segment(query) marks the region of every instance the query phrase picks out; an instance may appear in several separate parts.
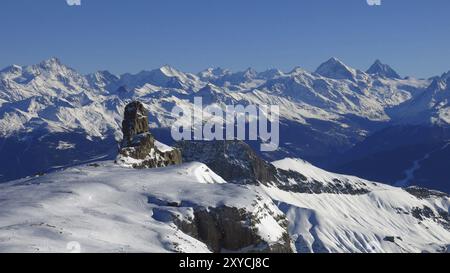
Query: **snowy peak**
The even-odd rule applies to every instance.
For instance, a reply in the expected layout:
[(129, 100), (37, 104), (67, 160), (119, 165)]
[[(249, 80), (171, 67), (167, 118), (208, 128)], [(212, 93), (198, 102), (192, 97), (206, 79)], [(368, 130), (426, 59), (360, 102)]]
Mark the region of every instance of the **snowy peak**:
[(258, 74), (257, 71), (252, 68), (247, 68), (244, 72), (243, 74), (245, 79), (246, 78), (248, 80), (256, 78)]
[(447, 73), (442, 75), (443, 76), (430, 78), (431, 82), (425, 90), (417, 96), (403, 104), (402, 104), (395, 108), (391, 116), (402, 123), (421, 124), (430, 124), (447, 127), (450, 122), (450, 110), (448, 102), (450, 101), (450, 80)]
[(3, 80), (15, 80), (20, 81), (20, 80), (22, 77), (23, 71), (23, 67), (22, 67), (18, 65), (13, 65), (9, 66), (4, 68), (5, 69), (0, 70), (0, 81)]
[(146, 84), (151, 84), (151, 85), (169, 88), (185, 89), (189, 89), (197, 85), (197, 80), (195, 75), (187, 74), (167, 65), (157, 69), (149, 71), (142, 71), (136, 74), (125, 74), (121, 76), (121, 83), (129, 89), (133, 89), (137, 88), (142, 87)]
[(38, 76), (42, 74), (51, 75), (60, 75), (64, 77), (71, 77), (73, 76), (80, 77), (81, 75), (73, 69), (63, 64), (58, 58), (54, 57), (51, 58), (43, 61), (36, 65), (28, 66), (25, 69), (25, 73), (35, 76)]
[(247, 69), (243, 71), (230, 74), (223, 77), (221, 79), (222, 82), (228, 82), (235, 85), (239, 85), (239, 84), (251, 81), (257, 78), (257, 74), (258, 74), (254, 69), (250, 68)]
[(27, 82), (36, 77), (40, 75), (45, 74), (46, 76), (51, 75), (64, 74), (75, 73), (75, 71), (62, 64), (58, 58), (53, 57), (43, 61), (38, 64), (34, 65), (27, 66), (11, 65), (0, 71), (1, 77), (15, 80), (18, 82)]
[(216, 67), (218, 68), (209, 68), (205, 70), (198, 73), (198, 75), (200, 78), (200, 79), (208, 81), (216, 80), (227, 75), (231, 74), (231, 73), (228, 69), (224, 69), (220, 67)]
[(55, 57), (51, 57), (50, 59), (42, 61), (39, 65), (44, 68), (50, 69), (55, 68), (57, 68), (63, 65), (59, 59)]
[(288, 73), (289, 75), (293, 75), (306, 74), (311, 74), (303, 68), (298, 66), (294, 68), (289, 72)]
[(442, 91), (446, 89), (447, 88), (447, 84), (445, 80), (446, 79), (441, 78), (437, 78), (433, 80), (428, 89), (430, 91)]
[(397, 72), (388, 65), (387, 64), (383, 64), (380, 60), (376, 60), (372, 66), (365, 72), (372, 75), (376, 75), (382, 77), (396, 79), (400, 79), (401, 77)]
[(120, 79), (119, 77), (109, 72), (109, 71), (104, 70), (102, 71), (98, 71), (93, 74), (88, 74), (86, 77), (90, 85), (99, 89), (103, 90), (114, 91), (118, 89), (118, 82)]
[(446, 80), (446, 81), (450, 80), (450, 71), (449, 71), (445, 73), (441, 76), (441, 78)]
[(4, 87), (2, 91), (4, 97), (11, 101), (16, 101), (39, 95), (54, 97), (63, 97), (84, 92), (90, 89), (88, 82), (85, 76), (80, 74), (73, 69), (61, 63), (59, 59), (55, 58), (51, 58), (34, 65), (24, 66), (15, 65), (8, 67), (0, 72), (0, 79)]
[(98, 71), (93, 74), (89, 74), (88, 77), (89, 78), (94, 80), (98, 82), (110, 82), (120, 80), (118, 79), (120, 78), (106, 70), (100, 70), (102, 71)]
[(265, 80), (269, 80), (280, 77), (284, 76), (284, 74), (281, 70), (277, 69), (271, 69), (258, 73), (258, 78), (264, 79)]
[(168, 65), (165, 65), (158, 69), (157, 71), (161, 72), (163, 74), (168, 77), (173, 77), (184, 78), (185, 76), (185, 74), (174, 68)]
[(449, 91), (450, 89), (450, 72), (446, 72), (448, 73), (445, 73), (439, 77), (434, 77), (431, 82), (427, 89), (423, 94), (423, 96), (427, 96), (431, 98), (428, 99), (435, 101), (433, 102), (439, 102), (443, 100), (447, 100), (449, 98), (447, 94), (445, 97), (439, 97), (443, 95), (439, 93), (450, 93), (448, 92), (442, 92), (445, 91)]
[(18, 74), (22, 72), (22, 67), (18, 65), (14, 65), (16, 64), (9, 66), (1, 70), (0, 71), (1, 74)]
[(338, 59), (333, 57), (318, 67), (315, 72), (320, 75), (329, 78), (341, 80), (347, 79), (348, 80), (354, 80), (356, 75), (356, 71), (343, 63), (343, 62)]
[(38, 77), (45, 81), (50, 78), (60, 81), (67, 82), (71, 81), (80, 83), (85, 80), (84, 76), (80, 74), (75, 70), (69, 67), (64, 64), (56, 57), (52, 57), (51, 59), (45, 60), (38, 64), (25, 67), (24, 71), (23, 73), (25, 77), (30, 78), (34, 78)]

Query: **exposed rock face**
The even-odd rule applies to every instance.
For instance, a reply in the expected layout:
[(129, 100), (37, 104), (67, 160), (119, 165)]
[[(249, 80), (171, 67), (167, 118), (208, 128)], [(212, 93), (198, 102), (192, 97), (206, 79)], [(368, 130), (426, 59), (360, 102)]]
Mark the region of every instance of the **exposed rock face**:
[(422, 188), (416, 186), (412, 186), (412, 187), (405, 188), (404, 190), (420, 199), (425, 199), (435, 197), (441, 198), (442, 197), (450, 197), (450, 195), (449, 195), (445, 193), (433, 190)]
[(363, 182), (353, 183), (335, 178), (329, 183), (324, 183), (309, 179), (299, 172), (280, 169), (260, 158), (254, 150), (245, 142), (236, 140), (237, 141), (188, 141), (178, 143), (178, 147), (182, 150), (183, 160), (187, 162), (196, 161), (204, 163), (229, 183), (240, 184), (250, 184), (255, 185), (259, 184), (276, 186), (282, 190), (301, 193), (311, 193), (318, 194), (325, 193), (344, 194), (359, 195), (368, 193), (366, 186)]
[(207, 165), (216, 173), (230, 183), (241, 184), (256, 184), (261, 183), (266, 184), (275, 181), (276, 168), (263, 160), (243, 141), (187, 141), (177, 144), (183, 153), (183, 160), (188, 161), (198, 161)]
[(126, 105), (124, 113), (124, 119), (122, 123), (123, 145), (128, 146), (131, 142), (134, 136), (149, 132), (148, 119), (148, 112), (145, 108), (143, 104), (137, 101), (134, 101)]
[(251, 252), (280, 253), (292, 253), (291, 242), (287, 229), (287, 219), (278, 219), (279, 224), (284, 227), (286, 231), (277, 243), (269, 244), (258, 235), (255, 225), (259, 220), (252, 213), (245, 210), (232, 207), (223, 206), (216, 208), (198, 208), (194, 210), (194, 218), (192, 222), (180, 221), (175, 221), (182, 231), (202, 241), (214, 252), (232, 251)]
[(135, 101), (128, 104), (125, 108), (124, 115), (124, 119), (122, 123), (123, 140), (120, 147), (119, 154), (116, 160), (116, 162), (122, 165), (137, 168), (149, 168), (164, 167), (170, 165), (181, 164), (182, 160), (180, 150), (169, 147), (155, 140), (151, 133), (149, 132), (148, 117), (148, 113), (143, 104), (137, 101)]
[[(277, 181), (276, 186), (282, 190), (294, 192), (299, 193), (320, 194), (324, 193), (333, 194), (337, 194), (360, 195), (364, 194), (369, 193), (367, 186), (364, 182), (350, 182), (345, 180), (341, 180), (336, 178), (332, 179), (330, 183), (325, 184), (322, 182), (314, 180), (308, 180), (305, 176), (298, 172), (294, 171), (290, 171), (279, 169), (277, 169), (277, 175), (276, 173)], [(295, 181), (295, 184), (290, 182)]]

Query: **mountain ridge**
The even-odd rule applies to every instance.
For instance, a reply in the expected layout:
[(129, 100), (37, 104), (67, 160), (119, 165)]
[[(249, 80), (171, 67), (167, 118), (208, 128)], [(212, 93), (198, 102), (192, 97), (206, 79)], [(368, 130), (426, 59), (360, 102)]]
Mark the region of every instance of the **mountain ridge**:
[[(269, 168), (288, 177), (279, 176), (278, 181), (271, 178), (262, 183), (257, 173), (248, 172), (236, 180), (225, 180), (206, 165), (198, 162), (188, 162), (181, 165), (150, 169), (133, 169), (106, 160), (76, 166), (44, 175), (0, 184), (0, 196), (3, 202), (0, 212), (6, 216), (0, 219), (1, 226), (14, 226), (14, 233), (8, 228), (0, 229), (0, 240), (8, 242), (0, 245), (0, 252), (67, 252), (67, 242), (77, 242), (81, 252), (224, 252), (331, 253), (349, 253), (448, 252), (450, 243), (450, 218), (448, 212), (450, 197), (444, 193), (418, 188), (401, 189), (349, 176), (338, 175), (319, 169), (300, 159), (288, 158), (275, 162), (265, 162), (263, 168)], [(226, 160), (237, 168), (246, 169), (246, 165), (236, 163), (235, 159), (245, 159), (247, 152), (243, 154), (237, 149), (228, 149)], [(201, 153), (215, 152), (220, 146), (212, 145)], [(249, 162), (255, 167), (260, 159), (253, 157)], [(321, 189), (334, 188), (338, 191), (315, 191)], [(233, 142), (229, 145), (246, 146), (241, 142)], [(358, 188), (360, 191), (346, 191), (347, 187)], [(28, 217), (26, 222), (19, 220), (24, 216)], [(207, 158), (206, 154), (199, 154), (200, 158)], [(253, 154), (247, 146), (248, 153)]]
[[(447, 73), (433, 79), (390, 78), (383, 75), (369, 74), (350, 67), (334, 57), (329, 62), (350, 72), (345, 79), (330, 78), (298, 67), (288, 72), (276, 69), (260, 72), (250, 69), (239, 72), (222, 69), (209, 69), (198, 74), (186, 73), (168, 66), (148, 71), (118, 76), (106, 71), (82, 75), (55, 58), (30, 66), (13, 66), (0, 72), (0, 151), (5, 155), (0, 160), (0, 182), (37, 173), (60, 166), (65, 166), (92, 156), (91, 151), (83, 150), (84, 155), (74, 153), (72, 149), (55, 149), (61, 145), (54, 143), (56, 136), (64, 138), (64, 147), (96, 146), (98, 155), (111, 154), (108, 148), (111, 141), (118, 141), (121, 137), (121, 119), (124, 106), (132, 100), (141, 100), (149, 112), (150, 128), (163, 135), (163, 140), (172, 144), (170, 128), (176, 118), (170, 113), (174, 106), (192, 110), (194, 96), (203, 96), (204, 106), (215, 105), (222, 107), (228, 104), (255, 104), (278, 105), (280, 109), (280, 148), (274, 153), (263, 153), (264, 157), (274, 160), (286, 157), (301, 157), (323, 168), (331, 168), (342, 162), (342, 156), (356, 145), (379, 130), (397, 124), (410, 124), (435, 125), (445, 127), (450, 125), (449, 110), (445, 103), (446, 96), (431, 96), (435, 102), (432, 108), (420, 101), (434, 93), (429, 91), (436, 79), (446, 80)], [(42, 162), (30, 162), (34, 154), (55, 154)], [(415, 114), (406, 118), (400, 114), (410, 111), (405, 109), (414, 109)], [(206, 121), (214, 117), (210, 114), (204, 113)], [(19, 177), (14, 169), (23, 169)], [(11, 157), (18, 157), (14, 164), (10, 161)], [(410, 165), (409, 159), (402, 165)], [(397, 170), (401, 175), (406, 170)]]

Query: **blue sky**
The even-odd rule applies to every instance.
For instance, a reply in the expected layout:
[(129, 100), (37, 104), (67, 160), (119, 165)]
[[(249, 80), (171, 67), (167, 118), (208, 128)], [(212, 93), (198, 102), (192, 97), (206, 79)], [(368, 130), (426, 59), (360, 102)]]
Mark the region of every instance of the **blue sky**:
[(63, 62), (85, 73), (105, 68), (115, 73), (135, 72), (168, 64), (185, 71), (196, 72), (211, 66), (217, 66), (240, 70), (250, 67), (260, 70), (277, 67), (287, 71), (298, 65), (312, 71), (331, 56), (335, 56), (352, 66), (364, 70), (377, 58), (390, 64), (402, 74), (424, 77), (435, 75), (450, 70), (450, 0), (382, 0), (382, 5), (377, 7), (368, 6), (365, 0), (128, 0), (82, 0), (82, 6), (68, 6), (65, 0), (0, 0), (0, 13), (1, 36), (0, 45), (0, 68), (13, 63), (25, 65), (35, 63), (53, 56), (59, 57)]

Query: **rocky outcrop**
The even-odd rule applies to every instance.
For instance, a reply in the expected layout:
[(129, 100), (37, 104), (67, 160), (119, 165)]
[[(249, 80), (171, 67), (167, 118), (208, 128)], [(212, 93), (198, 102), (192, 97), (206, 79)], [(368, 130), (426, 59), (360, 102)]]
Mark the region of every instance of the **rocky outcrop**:
[(167, 146), (157, 141), (149, 131), (148, 113), (143, 104), (137, 101), (133, 101), (125, 107), (124, 118), (122, 125), (123, 140), (120, 146), (119, 154), (116, 160), (117, 163), (126, 166), (136, 168), (150, 168), (163, 167), (171, 165), (181, 164), (182, 160), (180, 150)]
[(439, 198), (446, 197), (450, 197), (450, 195), (445, 193), (433, 190), (431, 190), (415, 186), (413, 186), (411, 187), (405, 188), (404, 190), (411, 194), (420, 199), (426, 199), (435, 197)]
[(430, 220), (442, 226), (448, 230), (450, 230), (450, 215), (447, 211), (440, 209), (439, 209), (435, 212), (434, 210), (427, 206), (423, 206), (422, 208), (418, 207), (413, 207), (411, 210), (411, 215), (415, 218), (421, 222), (426, 220)]
[(283, 190), (292, 192), (318, 194), (324, 193), (341, 194), (359, 195), (368, 193), (367, 186), (364, 182), (351, 182), (335, 178), (326, 183), (309, 179), (304, 175), (299, 172), (280, 169), (260, 158), (256, 152), (246, 143), (242, 141), (234, 140), (236, 141), (188, 141), (177, 143), (178, 147), (182, 150), (183, 160), (187, 162), (194, 161), (202, 162), (227, 181), (227, 182), (237, 184), (250, 184), (255, 185), (259, 184), (275, 186)]
[(143, 104), (137, 101), (134, 101), (126, 105), (124, 113), (124, 119), (122, 123), (123, 145), (128, 146), (136, 135), (144, 134), (149, 132), (148, 117), (148, 112), (145, 108)]
[(270, 244), (258, 235), (258, 230), (256, 226), (259, 220), (255, 215), (241, 208), (223, 206), (215, 208), (196, 208), (194, 211), (194, 218), (191, 222), (175, 220), (175, 224), (185, 233), (190, 235), (205, 243), (213, 252), (228, 252), (232, 251), (241, 252), (282, 253), (291, 253), (292, 251), (290, 238), (287, 229), (287, 218), (277, 219), (277, 222), (286, 230), (276, 243)]
[(207, 165), (216, 173), (230, 183), (241, 184), (256, 184), (261, 183), (266, 184), (275, 181), (276, 168), (269, 163), (263, 160), (253, 151), (249, 145), (242, 141), (187, 141), (178, 143), (178, 147), (182, 150), (184, 161), (198, 161)]

